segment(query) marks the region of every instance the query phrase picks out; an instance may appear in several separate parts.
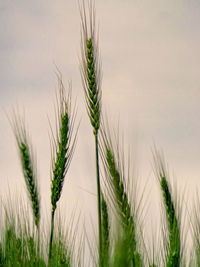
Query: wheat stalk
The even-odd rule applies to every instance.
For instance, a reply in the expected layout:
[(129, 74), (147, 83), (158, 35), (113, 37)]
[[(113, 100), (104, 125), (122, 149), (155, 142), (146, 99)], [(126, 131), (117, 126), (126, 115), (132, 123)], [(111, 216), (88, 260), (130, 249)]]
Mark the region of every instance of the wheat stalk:
[(62, 81), (62, 77), (59, 71), (57, 75), (58, 81), (59, 95), (59, 99), (57, 99), (57, 124), (58, 122), (57, 128), (56, 137), (52, 136), (52, 169), (51, 192), (51, 202), (52, 206), (51, 217), (51, 230), (49, 246), (49, 263), (51, 258), (52, 247), (54, 227), (54, 217), (57, 204), (61, 196), (62, 191), (65, 178), (68, 169), (72, 158), (75, 146), (76, 141), (77, 131), (74, 137), (71, 136), (73, 131), (76, 114), (75, 110), (71, 110), (71, 88), (68, 95), (67, 94)]
[(102, 258), (103, 266), (107, 267), (109, 258), (110, 239), (110, 225), (108, 212), (108, 208), (107, 203), (104, 197), (103, 192), (101, 195), (101, 202), (102, 220)]
[(102, 231), (101, 198), (100, 172), (99, 163), (99, 147), (98, 134), (100, 126), (101, 104), (101, 68), (99, 58), (99, 54), (97, 37), (95, 23), (95, 16), (93, 0), (89, 2), (89, 23), (87, 23), (87, 19), (84, 1), (81, 7), (80, 5), (81, 27), (82, 31), (81, 50), (81, 74), (82, 82), (84, 90), (86, 102), (88, 115), (93, 129), (93, 133), (95, 137), (96, 170), (97, 190), (98, 223), (99, 237), (99, 261), (100, 265), (102, 265), (101, 261), (102, 257)]

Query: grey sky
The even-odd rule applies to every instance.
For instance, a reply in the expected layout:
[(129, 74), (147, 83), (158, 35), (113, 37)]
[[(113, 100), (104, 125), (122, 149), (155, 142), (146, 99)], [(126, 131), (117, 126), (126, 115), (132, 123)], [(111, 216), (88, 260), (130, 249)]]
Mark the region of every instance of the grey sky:
[[(196, 183), (200, 186), (200, 73), (200, 37), (199, 33), (200, 21), (200, 2), (196, 0), (189, 1), (115, 0), (96, 0), (96, 10), (100, 32), (100, 46), (103, 69), (103, 106), (115, 126), (120, 116), (120, 125), (127, 143), (136, 149), (139, 164), (138, 171), (141, 179), (148, 180), (152, 169), (151, 164), (152, 160), (151, 147), (154, 141), (164, 150), (169, 167), (176, 175), (177, 183), (185, 185), (189, 183), (192, 189)], [(0, 181), (1, 187), (7, 183), (15, 185), (15, 190), (22, 190), (23, 179), (21, 174), (13, 136), (3, 109), (9, 113), (16, 104), (23, 106), (26, 112), (27, 123), (31, 133), (33, 144), (37, 153), (39, 171), (41, 179), (41, 188), (46, 194), (46, 203), (49, 196), (49, 153), (48, 134), (49, 128), (46, 114), (53, 116), (53, 108), (56, 80), (54, 62), (61, 70), (65, 83), (72, 79), (74, 96), (77, 97), (78, 113), (78, 118), (82, 118), (77, 147), (69, 173), (75, 178), (69, 180), (69, 186), (65, 185), (65, 195), (69, 194), (72, 199), (86, 207), (88, 198), (95, 198), (85, 192), (82, 188), (94, 193), (96, 187), (91, 167), (93, 163), (93, 146), (88, 143), (92, 136), (84, 104), (84, 100), (79, 72), (80, 38), (80, 21), (77, 1), (61, 0), (13, 1), (9, 0), (0, 2), (0, 107), (3, 108), (0, 113)], [(153, 188), (157, 186), (151, 174), (151, 184)]]

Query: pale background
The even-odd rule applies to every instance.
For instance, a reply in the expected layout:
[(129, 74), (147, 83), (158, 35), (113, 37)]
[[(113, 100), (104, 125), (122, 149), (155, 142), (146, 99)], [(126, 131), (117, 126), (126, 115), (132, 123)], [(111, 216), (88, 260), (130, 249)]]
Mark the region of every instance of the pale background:
[[(200, 21), (200, 2), (196, 0), (169, 1), (135, 0), (97, 0), (96, 5), (103, 73), (102, 89), (103, 93), (103, 108), (107, 113), (113, 126), (120, 122), (120, 131), (123, 133), (126, 145), (131, 147), (133, 154), (136, 178), (140, 180), (142, 188), (148, 182), (148, 190), (145, 198), (152, 204), (147, 214), (148, 220), (152, 220), (154, 226), (159, 220), (159, 193), (157, 181), (153, 174), (152, 167), (153, 162), (151, 149), (154, 143), (163, 150), (171, 172), (173, 180), (177, 183), (177, 191), (182, 192), (186, 188), (184, 205), (192, 200), (196, 188), (200, 187), (200, 37), (199, 33)], [(8, 0), (0, 2), (0, 136), (0, 192), (4, 197), (8, 191), (24, 194), (25, 190), (24, 182), (19, 163), (14, 137), (5, 113), (11, 114), (12, 108), (18, 106), (25, 110), (27, 124), (31, 135), (32, 144), (37, 155), (40, 186), (44, 213), (48, 214), (50, 195), (50, 150), (48, 133), (50, 132), (47, 117), (54, 122), (54, 109), (56, 84), (55, 67), (54, 62), (62, 72), (65, 85), (72, 79), (73, 89), (73, 95), (77, 100), (78, 114), (76, 119), (81, 120), (76, 150), (64, 187), (61, 202), (63, 206), (62, 214), (70, 217), (72, 210), (76, 207), (77, 213), (81, 212), (81, 216), (86, 220), (96, 222), (96, 201), (95, 194), (96, 188), (93, 137), (86, 111), (79, 70), (80, 44), (80, 21), (78, 5), (77, 1), (62, 0), (30, 1), (23, 0), (15, 1)]]

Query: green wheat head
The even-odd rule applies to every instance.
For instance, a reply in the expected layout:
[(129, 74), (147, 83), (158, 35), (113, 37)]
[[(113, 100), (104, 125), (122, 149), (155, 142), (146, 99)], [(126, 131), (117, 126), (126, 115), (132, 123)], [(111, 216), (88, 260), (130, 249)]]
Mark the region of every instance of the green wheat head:
[(137, 249), (137, 244), (135, 227), (135, 223), (134, 219), (132, 215), (130, 204), (129, 205), (127, 194), (124, 187), (124, 184), (121, 177), (116, 165), (115, 160), (113, 153), (110, 149), (106, 148), (106, 158), (112, 180), (115, 197), (120, 215), (123, 229), (126, 236), (126, 240), (130, 245), (131, 249), (130, 250), (130, 259), (134, 262), (134, 266), (141, 266), (141, 257), (138, 250)]
[(181, 258), (181, 243), (180, 226), (177, 215), (174, 202), (172, 198), (171, 190), (169, 184), (167, 176), (166, 168), (163, 160), (160, 154), (156, 151), (154, 157), (156, 163), (157, 173), (162, 191), (163, 199), (166, 211), (169, 236), (169, 242), (167, 246), (168, 250), (166, 261), (166, 266), (169, 267), (176, 267), (180, 266)]
[[(113, 203), (116, 210), (119, 215), (123, 231), (123, 235), (124, 235), (122, 244), (128, 244), (126, 252), (128, 259), (129, 257), (129, 262), (132, 262), (133, 266), (142, 266), (142, 258), (138, 249), (136, 234), (135, 220), (133, 214), (132, 216), (132, 211), (131, 206), (129, 202), (125, 184), (124, 173), (123, 167), (120, 164), (121, 159), (119, 153), (115, 154), (109, 131), (105, 134), (102, 130), (102, 138), (103, 142), (102, 149), (102, 156), (105, 168), (106, 176), (108, 179), (108, 186), (112, 203)], [(121, 156), (123, 157), (123, 152)]]
[(51, 192), (51, 202), (52, 206), (51, 215), (51, 228), (49, 245), (48, 266), (50, 266), (52, 262), (53, 237), (54, 233), (54, 217), (57, 205), (61, 195), (66, 174), (70, 165), (74, 150), (76, 141), (77, 131), (74, 137), (73, 134), (74, 123), (76, 115), (75, 109), (71, 110), (71, 86), (68, 95), (65, 89), (62, 80), (62, 74), (58, 71), (57, 75), (58, 83), (58, 87), (59, 91), (57, 101), (57, 125), (56, 138), (52, 133), (52, 169)]
[(76, 137), (72, 138), (72, 133), (74, 126), (75, 115), (75, 111), (71, 109), (71, 89), (68, 94), (67, 94), (62, 81), (62, 77), (60, 73), (57, 76), (58, 80), (59, 90), (59, 98), (57, 102), (58, 106), (57, 119), (58, 126), (56, 136), (52, 138), (52, 174), (51, 195), (52, 211), (55, 211), (58, 200), (60, 199), (64, 182), (65, 176), (70, 164), (74, 150), (75, 145)]
[(40, 215), (40, 199), (37, 181), (37, 174), (35, 165), (34, 158), (30, 143), (27, 132), (25, 128), (25, 126), (24, 121), (20, 118), (14, 113), (14, 117), (12, 125), (15, 135), (19, 154), (23, 173), (26, 185), (29, 195), (30, 201), (31, 199), (32, 208), (35, 224), (38, 228), (39, 227)]
[(93, 128), (94, 135), (96, 135), (99, 129), (100, 125), (100, 116), (101, 106), (100, 102), (101, 98), (101, 68), (99, 60), (99, 53), (98, 46), (97, 35), (95, 31), (95, 21), (94, 6), (90, 0), (89, 9), (89, 22), (90, 20), (89, 27), (87, 22), (84, 1), (82, 7), (80, 7), (81, 21), (82, 30), (81, 57), (81, 74), (84, 91), (87, 105), (87, 109), (91, 124)]

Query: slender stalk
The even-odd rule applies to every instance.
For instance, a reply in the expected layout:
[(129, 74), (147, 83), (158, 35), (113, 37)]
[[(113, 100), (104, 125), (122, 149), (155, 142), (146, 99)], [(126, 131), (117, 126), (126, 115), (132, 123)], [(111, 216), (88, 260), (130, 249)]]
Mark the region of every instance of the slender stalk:
[(53, 147), (52, 145), (53, 150), (52, 169), (51, 192), (51, 202), (52, 206), (51, 217), (51, 228), (49, 246), (48, 265), (51, 260), (52, 252), (52, 248), (54, 229), (54, 217), (57, 206), (57, 202), (58, 202), (61, 196), (66, 174), (72, 159), (73, 154), (75, 145), (77, 131), (72, 141), (72, 134), (76, 113), (75, 115), (74, 109), (71, 113), (71, 90), (66, 98), (66, 91), (63, 84), (61, 75), (59, 72), (58, 76), (59, 93), (58, 108), (58, 112), (57, 116), (58, 126), (56, 136), (56, 138), (53, 137)]
[(109, 221), (108, 208), (107, 203), (104, 197), (103, 193), (101, 193), (101, 201), (102, 219), (102, 260), (103, 266), (107, 267), (108, 265), (109, 260), (109, 256), (110, 248), (109, 250), (110, 242), (110, 225)]
[(50, 235), (49, 250), (49, 257), (48, 266), (50, 266), (50, 262), (52, 255), (52, 249), (53, 239), (54, 225), (54, 220), (55, 210), (53, 210), (51, 216), (51, 231)]
[(98, 134), (95, 135), (96, 158), (96, 168), (97, 186), (97, 194), (98, 202), (97, 200), (98, 214), (98, 219), (99, 237), (99, 252), (100, 266), (102, 263), (102, 226), (101, 203), (101, 194), (100, 181), (100, 177), (99, 160), (99, 155), (98, 138)]
[(40, 225), (38, 226), (37, 237), (37, 247), (36, 252), (37, 250), (37, 256), (39, 259), (40, 255)]
[(83, 87), (84, 89), (87, 108), (88, 114), (95, 138), (96, 165), (97, 196), (98, 218), (99, 244), (99, 265), (102, 266), (102, 232), (101, 203), (101, 189), (100, 180), (99, 157), (99, 153), (98, 132), (100, 127), (101, 107), (101, 69), (99, 61), (99, 56), (98, 43), (96, 34), (95, 23), (95, 18), (93, 1), (90, 1), (89, 8), (89, 23), (87, 23), (87, 19), (86, 14), (84, 2), (80, 9), (82, 32), (82, 40), (81, 45), (82, 51), (81, 74)]

